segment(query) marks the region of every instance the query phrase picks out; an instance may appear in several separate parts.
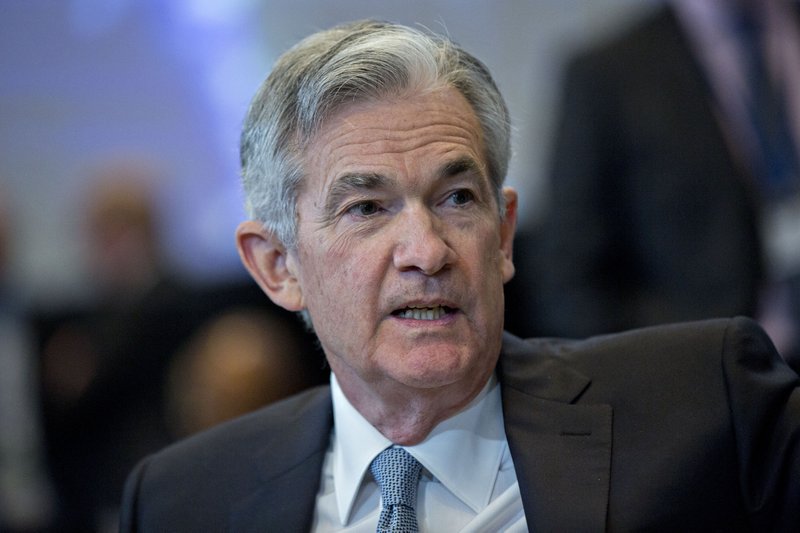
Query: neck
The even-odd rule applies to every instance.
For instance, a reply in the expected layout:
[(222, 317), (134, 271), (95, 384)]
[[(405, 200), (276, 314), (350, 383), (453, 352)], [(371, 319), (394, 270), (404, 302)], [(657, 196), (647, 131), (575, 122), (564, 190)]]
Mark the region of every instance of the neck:
[(479, 376), (466, 385), (461, 383), (437, 388), (423, 389), (411, 387), (396, 383), (381, 383), (374, 387), (363, 388), (353, 387), (351, 382), (337, 373), (337, 381), (348, 400), (364, 418), (393, 443), (405, 446), (417, 445), (424, 440), (438, 424), (456, 414), (468, 405), (480, 392), (491, 375)]

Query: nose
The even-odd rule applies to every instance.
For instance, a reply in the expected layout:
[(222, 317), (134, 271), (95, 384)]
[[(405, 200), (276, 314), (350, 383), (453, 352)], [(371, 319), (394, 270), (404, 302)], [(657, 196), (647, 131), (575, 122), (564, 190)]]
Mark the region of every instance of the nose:
[(442, 221), (426, 208), (419, 207), (404, 210), (397, 219), (396, 236), (396, 243), (393, 254), (394, 267), (401, 271), (418, 271), (426, 275), (431, 276), (444, 269), (452, 263), (455, 253), (448, 243), (444, 232), (445, 226)]

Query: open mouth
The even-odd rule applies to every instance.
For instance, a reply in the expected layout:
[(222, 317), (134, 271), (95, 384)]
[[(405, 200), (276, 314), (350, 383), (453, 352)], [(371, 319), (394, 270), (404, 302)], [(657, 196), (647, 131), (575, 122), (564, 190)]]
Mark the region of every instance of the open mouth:
[(412, 306), (394, 311), (391, 315), (401, 318), (419, 320), (436, 320), (454, 312), (454, 309), (446, 306), (423, 307)]

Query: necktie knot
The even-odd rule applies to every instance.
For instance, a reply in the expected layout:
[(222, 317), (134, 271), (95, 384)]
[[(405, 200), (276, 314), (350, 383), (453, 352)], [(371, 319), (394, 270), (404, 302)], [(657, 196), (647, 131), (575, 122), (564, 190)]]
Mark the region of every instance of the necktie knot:
[(372, 462), (370, 469), (380, 488), (383, 505), (377, 531), (405, 532), (414, 533), (418, 531), (415, 511), (416, 505), (417, 486), (422, 467), (420, 463), (403, 448), (390, 447), (379, 454)]

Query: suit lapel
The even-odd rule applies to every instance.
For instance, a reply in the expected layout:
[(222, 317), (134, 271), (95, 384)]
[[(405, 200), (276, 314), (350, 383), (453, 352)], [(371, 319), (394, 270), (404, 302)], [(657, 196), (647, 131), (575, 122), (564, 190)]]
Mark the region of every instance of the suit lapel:
[(279, 523), (282, 531), (308, 531), (311, 526), (321, 477), (322, 467), (332, 427), (332, 409), (329, 389), (325, 386), (313, 397), (307, 406), (294, 414), (293, 418), (286, 420), (285, 429), (271, 437), (255, 456), (254, 468), (261, 479), (256, 490), (242, 498), (230, 515), (230, 530), (238, 532), (264, 532)]
[[(314, 512), (325, 450), (323, 450), (308, 457), (301, 463), (277, 476), (265, 481), (260, 488), (241, 501), (231, 515), (230, 530), (237, 532), (261, 532), (268, 531), (278, 523), (282, 531), (306, 531), (310, 529)], [(274, 460), (271, 456), (269, 460)]]
[(534, 352), (529, 344), (507, 336), (499, 368), (506, 432), (519, 483), (529, 529), (533, 531), (604, 531), (608, 501), (612, 436), (612, 408), (608, 405), (594, 405), (575, 403), (590, 384), (590, 380), (554, 357), (545, 357)]

